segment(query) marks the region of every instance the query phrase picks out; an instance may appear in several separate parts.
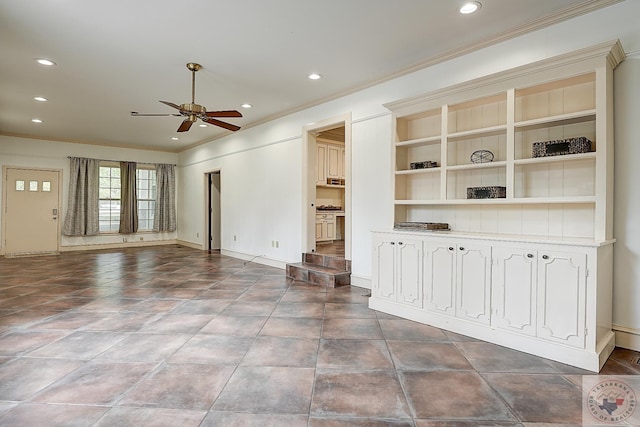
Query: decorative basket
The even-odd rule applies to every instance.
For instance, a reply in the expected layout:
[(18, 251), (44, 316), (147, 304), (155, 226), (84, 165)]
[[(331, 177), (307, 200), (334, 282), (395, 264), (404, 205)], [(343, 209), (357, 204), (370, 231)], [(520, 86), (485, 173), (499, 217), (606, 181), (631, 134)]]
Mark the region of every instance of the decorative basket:
[(502, 186), (487, 186), (483, 187), (467, 187), (467, 199), (477, 199), (500, 198), (506, 198), (506, 187)]
[(418, 169), (433, 168), (438, 167), (438, 163), (434, 161), (422, 161), (420, 162), (414, 162), (410, 163), (410, 169)]
[(559, 140), (536, 142), (533, 143), (532, 152), (532, 158), (563, 155), (585, 153), (591, 151), (591, 141), (585, 137), (578, 137), (574, 138), (571, 138)]

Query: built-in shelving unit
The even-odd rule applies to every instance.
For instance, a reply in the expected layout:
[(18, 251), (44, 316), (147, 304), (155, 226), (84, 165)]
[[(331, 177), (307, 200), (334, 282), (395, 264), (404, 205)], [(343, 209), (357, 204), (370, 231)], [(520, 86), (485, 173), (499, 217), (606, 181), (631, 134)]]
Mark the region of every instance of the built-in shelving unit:
[[(611, 328), (613, 233), (613, 70), (625, 57), (619, 42), (610, 42), (478, 79), (413, 98), (385, 104), (393, 114), (392, 166), (393, 194), (393, 224), (387, 229), (373, 231), (374, 259), (371, 308), (490, 341), (597, 372), (615, 346)], [(392, 229), (395, 223), (448, 223), (450, 231), (423, 232)]]

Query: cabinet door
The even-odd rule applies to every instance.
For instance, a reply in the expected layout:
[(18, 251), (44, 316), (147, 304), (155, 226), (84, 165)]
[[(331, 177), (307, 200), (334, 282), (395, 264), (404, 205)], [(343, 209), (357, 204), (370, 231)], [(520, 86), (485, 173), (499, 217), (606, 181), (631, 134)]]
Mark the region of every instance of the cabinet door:
[(476, 245), (469, 247), (465, 244), (460, 244), (458, 248), (456, 259), (456, 295), (457, 299), (456, 312), (457, 317), (484, 324), (489, 324), (491, 319), (490, 313), (491, 307), (491, 246), (480, 246)]
[(339, 178), (344, 179), (345, 179), (346, 174), (345, 163), (345, 148), (341, 146), (340, 151), (339, 162), (338, 166), (339, 174)]
[(372, 291), (374, 296), (395, 301), (395, 242), (392, 240), (374, 237), (374, 242), (373, 278)]
[(332, 217), (334, 218), (330, 218), (325, 221), (326, 233), (325, 237), (326, 236), (327, 240), (335, 240), (336, 238), (336, 225), (335, 216)]
[(328, 144), (327, 147), (327, 178), (340, 178), (340, 158), (341, 154), (340, 150), (341, 146), (332, 145)]
[(538, 260), (538, 322), (537, 333), (539, 337), (584, 349), (585, 343), (586, 254), (541, 251)]
[(317, 180), (316, 185), (325, 185), (327, 182), (326, 170), (327, 168), (326, 162), (327, 156), (327, 144), (317, 144)]
[(493, 277), (493, 303), (494, 309), (493, 323), (495, 327), (534, 336), (536, 335), (537, 263), (537, 252), (529, 250), (508, 248), (494, 247), (492, 255), (496, 265)]
[(317, 220), (316, 223), (316, 241), (320, 241), (324, 240), (324, 236), (323, 227), (324, 222), (321, 220)]
[(425, 251), (423, 273), (423, 280), (425, 292), (425, 308), (434, 311), (454, 315), (455, 313), (455, 270), (456, 248), (449, 243), (445, 242), (439, 242), (427, 241), (425, 244)]
[(396, 249), (397, 256), (396, 260), (397, 270), (396, 275), (398, 294), (398, 302), (422, 308), (422, 259), (423, 253), (421, 240), (411, 240), (402, 238), (397, 242)]

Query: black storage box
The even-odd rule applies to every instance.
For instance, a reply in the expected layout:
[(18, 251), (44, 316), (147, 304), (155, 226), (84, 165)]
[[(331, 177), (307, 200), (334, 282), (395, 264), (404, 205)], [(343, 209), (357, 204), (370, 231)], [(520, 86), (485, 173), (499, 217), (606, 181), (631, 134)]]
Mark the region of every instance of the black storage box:
[(591, 141), (585, 137), (577, 137), (575, 138), (571, 138), (559, 140), (536, 142), (533, 143), (532, 152), (532, 158), (572, 154), (586, 153), (591, 151)]
[(483, 187), (467, 187), (467, 199), (476, 199), (499, 198), (506, 198), (506, 187), (502, 186), (487, 186)]

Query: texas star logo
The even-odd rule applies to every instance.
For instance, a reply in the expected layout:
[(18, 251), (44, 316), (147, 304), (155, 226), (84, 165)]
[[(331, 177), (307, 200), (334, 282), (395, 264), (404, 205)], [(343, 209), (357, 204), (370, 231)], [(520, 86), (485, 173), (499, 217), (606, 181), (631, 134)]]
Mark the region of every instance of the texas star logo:
[(591, 389), (588, 395), (588, 407), (589, 411), (594, 418), (601, 422), (608, 423), (616, 423), (624, 420), (630, 417), (635, 411), (637, 404), (637, 399), (634, 390), (623, 382), (616, 380), (608, 380), (599, 383)]

